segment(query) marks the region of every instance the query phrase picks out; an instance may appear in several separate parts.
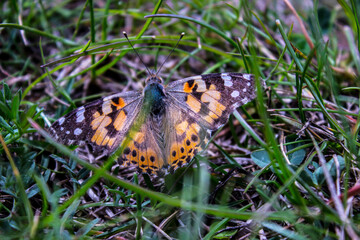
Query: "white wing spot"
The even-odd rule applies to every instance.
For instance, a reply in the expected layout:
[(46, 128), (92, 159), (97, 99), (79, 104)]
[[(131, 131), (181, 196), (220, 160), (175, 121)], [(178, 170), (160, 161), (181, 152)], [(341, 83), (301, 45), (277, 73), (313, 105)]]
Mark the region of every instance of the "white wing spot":
[(240, 95), (239, 91), (233, 91), (231, 94), (232, 97), (235, 98), (239, 96)]
[(241, 100), (243, 104), (245, 104), (249, 101), (247, 97), (245, 97), (245, 98)]
[(59, 129), (62, 131), (65, 129), (62, 127)]
[(251, 77), (251, 74), (243, 74), (243, 78), (250, 81)]
[(79, 128), (76, 128), (74, 131), (74, 135), (80, 135), (82, 132), (83, 131)]
[(107, 115), (112, 112), (111, 102), (109, 101), (104, 101), (102, 105), (102, 110), (103, 114)]
[(76, 113), (77, 118), (76, 121), (78, 123), (82, 122), (85, 118), (84, 114), (85, 112), (85, 111), (84, 107), (80, 107)]
[(66, 131), (66, 134), (70, 134), (70, 131)]
[(222, 72), (221, 77), (224, 81), (229, 80), (231, 80), (231, 75), (230, 77), (227, 73), (223, 73)]
[(249, 82), (247, 82), (247, 86), (249, 86), (250, 88), (251, 84), (250, 82)]
[(64, 123), (65, 119), (66, 118), (62, 117), (58, 120), (60, 126), (61, 125)]
[(247, 88), (243, 88), (243, 92), (247, 92)]
[(224, 84), (226, 87), (230, 87), (233, 86), (233, 82), (230, 80), (226, 80), (225, 79)]
[(232, 77), (225, 73), (222, 73), (221, 76), (222, 80), (223, 78), (224, 84), (226, 87), (230, 87), (234, 85), (233, 84)]

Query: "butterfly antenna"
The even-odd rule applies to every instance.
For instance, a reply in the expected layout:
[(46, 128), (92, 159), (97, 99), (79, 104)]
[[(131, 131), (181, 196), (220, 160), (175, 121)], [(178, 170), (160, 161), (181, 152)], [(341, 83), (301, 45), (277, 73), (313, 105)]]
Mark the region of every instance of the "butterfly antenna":
[(169, 57), (177, 47), (180, 41), (183, 37), (185, 34), (186, 33), (182, 32), (175, 46), (171, 51), (164, 61), (163, 62), (156, 73), (156, 75), (159, 73), (164, 64), (168, 59)]
[(145, 67), (147, 71), (149, 74), (149, 76), (151, 76), (151, 72), (146, 65), (136, 50), (133, 45), (130, 41), (126, 32), (124, 31), (123, 30), (123, 34), (131, 46), (134, 51), (137, 55), (140, 60)]

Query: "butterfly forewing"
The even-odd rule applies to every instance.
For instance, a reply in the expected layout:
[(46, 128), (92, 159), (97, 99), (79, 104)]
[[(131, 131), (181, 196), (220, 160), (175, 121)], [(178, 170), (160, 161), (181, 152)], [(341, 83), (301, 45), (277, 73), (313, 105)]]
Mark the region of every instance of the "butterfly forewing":
[(87, 144), (91, 145), (93, 154), (96, 155), (106, 154), (110, 153), (116, 149), (124, 138), (134, 119), (138, 114), (142, 100), (141, 96), (141, 92), (128, 92), (113, 95), (100, 99), (85, 105), (73, 111), (54, 122), (50, 129), (52, 136), (58, 141), (67, 145), (82, 145)]
[(230, 114), (238, 107), (250, 101), (255, 98), (254, 76), (250, 74), (232, 73), (216, 73), (214, 74), (209, 74), (196, 76), (173, 82), (167, 86), (167, 92), (174, 102), (179, 107), (184, 109), (202, 125), (207, 128), (213, 131), (225, 124)]

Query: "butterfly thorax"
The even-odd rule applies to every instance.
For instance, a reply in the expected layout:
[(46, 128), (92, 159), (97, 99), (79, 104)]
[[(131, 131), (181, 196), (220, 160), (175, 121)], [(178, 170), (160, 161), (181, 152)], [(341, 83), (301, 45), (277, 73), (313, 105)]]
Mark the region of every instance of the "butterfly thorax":
[(159, 117), (163, 115), (165, 110), (165, 99), (166, 97), (164, 87), (161, 83), (155, 82), (149, 82), (146, 86), (144, 90), (144, 108), (148, 107), (149, 113), (154, 116)]

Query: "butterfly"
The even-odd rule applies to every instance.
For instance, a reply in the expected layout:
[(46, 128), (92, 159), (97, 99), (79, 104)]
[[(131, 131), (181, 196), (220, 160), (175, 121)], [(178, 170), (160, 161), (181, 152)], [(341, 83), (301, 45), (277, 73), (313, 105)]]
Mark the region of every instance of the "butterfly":
[(81, 145), (90, 144), (94, 155), (110, 154), (118, 148), (127, 136), (131, 138), (118, 160), (119, 164), (123, 166), (136, 166), (139, 172), (153, 174), (160, 174), (166, 170), (172, 172), (176, 169), (185, 165), (198, 153), (202, 151), (207, 144), (212, 133), (226, 123), (231, 113), (238, 107), (256, 98), (254, 76), (250, 74), (234, 73), (215, 73), (189, 77), (164, 85), (161, 77), (156, 73), (150, 72), (143, 90), (119, 93), (96, 100), (76, 109), (54, 122), (50, 128), (51, 135), (59, 142), (69, 145)]

